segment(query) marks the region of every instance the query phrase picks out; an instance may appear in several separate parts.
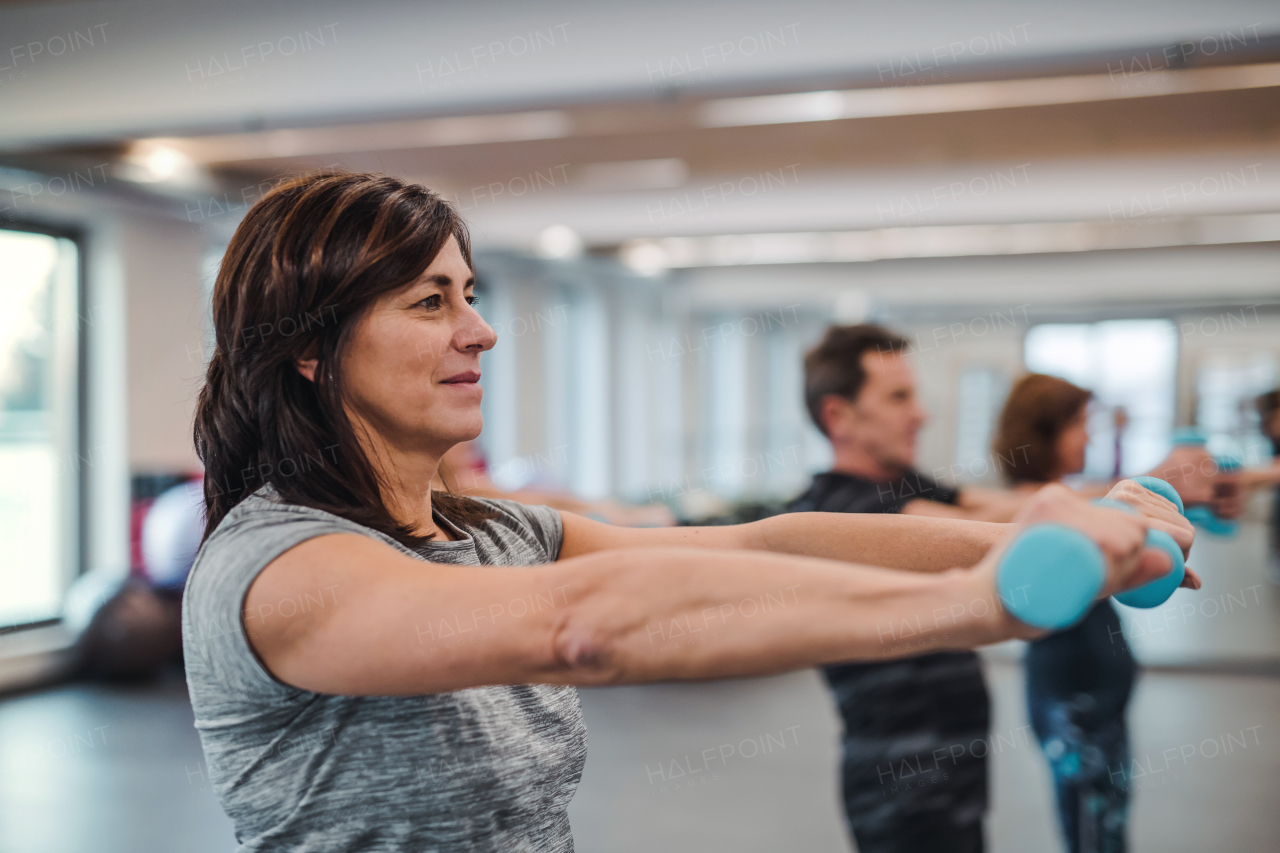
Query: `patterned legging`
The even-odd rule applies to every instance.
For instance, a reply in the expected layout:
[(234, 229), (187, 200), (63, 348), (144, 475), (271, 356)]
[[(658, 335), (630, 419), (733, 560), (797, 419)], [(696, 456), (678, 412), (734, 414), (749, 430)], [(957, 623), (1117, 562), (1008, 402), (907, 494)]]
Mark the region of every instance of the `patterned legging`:
[(1040, 708), (1043, 731), (1036, 731), (1052, 772), (1061, 827), (1069, 853), (1124, 853), (1130, 791), (1127, 769), (1131, 760), (1124, 716), (1115, 717), (1087, 731), (1078, 724), (1080, 717), (1089, 715), (1094, 699), (1089, 694), (1078, 694), (1066, 700), (1053, 700)]
[(1031, 643), (1026, 660), (1028, 713), (1052, 772), (1061, 828), (1069, 853), (1124, 853), (1125, 835), (1130, 795), (1130, 756), (1125, 713), (1132, 690), (1136, 668), (1116, 614), (1108, 602), (1099, 602), (1077, 626)]

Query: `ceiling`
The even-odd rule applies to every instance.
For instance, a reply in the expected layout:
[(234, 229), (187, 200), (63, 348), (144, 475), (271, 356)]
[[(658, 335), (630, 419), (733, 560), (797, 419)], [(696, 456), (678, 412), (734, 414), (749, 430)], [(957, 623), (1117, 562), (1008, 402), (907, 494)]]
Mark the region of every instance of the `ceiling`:
[[(942, 255), (974, 234), (963, 227), (1066, 223), (1099, 236), (1082, 249), (1280, 238), (1268, 216), (1280, 208), (1280, 7), (1273, 3), (932, 3), (542, 3), (305, 3), (288, 0), (187, 5), (149, 1), (0, 5), (0, 29), (14, 47), (0, 58), (0, 163), (46, 174), (109, 161), (121, 192), (147, 194), (181, 218), (222, 227), (281, 176), (320, 167), (383, 171), (427, 183), (455, 198), (482, 244), (534, 248), (550, 224), (565, 225), (598, 251), (639, 243), (795, 232), (841, 235), (880, 246), (918, 245), (929, 228)], [(994, 233), (988, 244), (1047, 252), (1062, 235), (1037, 243), (1024, 231)], [(144, 174), (157, 153), (180, 157), (183, 168), (159, 181)], [(713, 258), (714, 246), (697, 243), (689, 257)], [(1141, 228), (1171, 218), (1190, 226)], [(79, 46), (55, 56), (62, 37)]]

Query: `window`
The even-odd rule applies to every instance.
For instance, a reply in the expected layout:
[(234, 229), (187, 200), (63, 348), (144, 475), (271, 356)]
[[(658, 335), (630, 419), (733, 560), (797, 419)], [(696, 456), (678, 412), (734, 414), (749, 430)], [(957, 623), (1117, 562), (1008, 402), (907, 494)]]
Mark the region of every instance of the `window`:
[(80, 455), (78, 443), (78, 265), (76, 245), (71, 240), (40, 233), (0, 229), (0, 369), (0, 554), (0, 629), (59, 618), (65, 590), (78, 571), (80, 541), (78, 515), (80, 470), (92, 461)]
[(955, 463), (961, 471), (959, 478), (967, 480), (978, 480), (996, 469), (991, 460), (991, 446), (998, 416), (1009, 389), (1009, 381), (1004, 371), (992, 367), (976, 366), (964, 369), (958, 377)]
[[(1024, 346), (1024, 360), (1029, 371), (1058, 376), (1095, 393), (1089, 416), (1090, 442), (1087, 449), (1085, 475), (1094, 478), (1110, 478), (1115, 472), (1118, 454), (1120, 474), (1132, 475), (1156, 466), (1168, 452), (1174, 416), (1177, 346), (1175, 325), (1167, 320), (1125, 320), (1083, 324), (1046, 324), (1029, 329)], [(1117, 443), (1117, 409), (1123, 407), (1127, 422)]]
[(1265, 462), (1270, 453), (1270, 444), (1261, 434), (1259, 417), (1255, 407), (1256, 396), (1276, 387), (1278, 374), (1275, 356), (1270, 352), (1237, 353), (1239, 352), (1204, 352), (1196, 383), (1197, 398), (1196, 424), (1208, 437), (1209, 452), (1234, 456), (1247, 465), (1257, 465)]

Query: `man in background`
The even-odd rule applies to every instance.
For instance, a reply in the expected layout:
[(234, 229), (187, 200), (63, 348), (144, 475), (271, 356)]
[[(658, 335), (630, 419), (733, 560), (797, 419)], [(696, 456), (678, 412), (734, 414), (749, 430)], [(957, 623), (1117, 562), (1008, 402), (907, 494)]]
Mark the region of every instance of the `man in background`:
[[(842, 791), (847, 818), (860, 853), (933, 853), (968, 853), (984, 849), (983, 819), (988, 803), (987, 738), (990, 718), (989, 699), (977, 654), (966, 652), (936, 652), (880, 663), (837, 664), (822, 668), (843, 719)], [(835, 461), (831, 471), (816, 475), (809, 489), (787, 507), (789, 511), (868, 512), (940, 515), (991, 521), (1008, 521), (1022, 498), (997, 490), (947, 487), (915, 470), (916, 437), (927, 416), (917, 399), (914, 375), (905, 357), (908, 341), (881, 327), (867, 324), (830, 328), (821, 342), (806, 355), (804, 366), (805, 401), (813, 421), (831, 443)], [(884, 637), (887, 647), (912, 640), (890, 627)]]

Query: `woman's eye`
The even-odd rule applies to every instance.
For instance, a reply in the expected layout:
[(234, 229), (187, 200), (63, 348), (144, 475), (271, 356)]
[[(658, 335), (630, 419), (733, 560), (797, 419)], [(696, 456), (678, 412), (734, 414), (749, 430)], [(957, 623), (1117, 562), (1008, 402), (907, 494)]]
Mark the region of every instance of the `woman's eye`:
[(476, 295), (471, 295), (466, 297), (466, 300), (469, 305), (474, 306), (479, 302), (480, 297)]
[(434, 294), (422, 300), (418, 304), (429, 309), (435, 309), (440, 307), (441, 303), (441, 296), (438, 294)]

